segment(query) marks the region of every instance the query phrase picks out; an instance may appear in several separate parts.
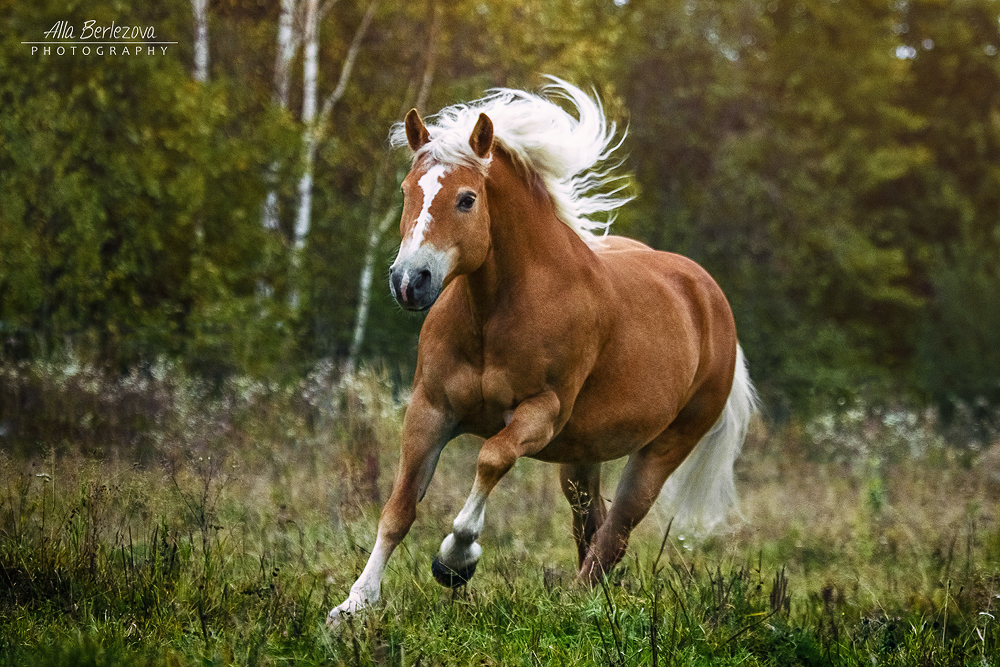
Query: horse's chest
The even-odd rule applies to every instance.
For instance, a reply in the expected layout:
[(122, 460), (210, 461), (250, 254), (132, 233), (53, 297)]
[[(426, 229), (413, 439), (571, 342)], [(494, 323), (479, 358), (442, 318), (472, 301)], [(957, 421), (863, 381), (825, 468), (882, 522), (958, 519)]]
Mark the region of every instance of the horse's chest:
[(454, 374), (448, 383), (446, 392), (452, 409), (456, 412), (463, 429), (487, 437), (502, 429), (506, 422), (505, 416), (515, 407), (516, 401), (520, 398), (516, 381), (508, 370), (502, 367), (494, 366), (475, 367), (466, 366), (459, 372)]
[(513, 407), (515, 399), (515, 388), (510, 373), (506, 368), (494, 366), (487, 366), (480, 372), (480, 379), (484, 408), (503, 411)]

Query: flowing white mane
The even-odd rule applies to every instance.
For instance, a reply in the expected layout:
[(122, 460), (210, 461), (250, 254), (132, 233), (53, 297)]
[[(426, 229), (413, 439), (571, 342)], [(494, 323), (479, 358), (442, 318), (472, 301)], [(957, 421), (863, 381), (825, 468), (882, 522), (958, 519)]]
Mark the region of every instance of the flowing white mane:
[[(493, 122), (495, 143), (505, 150), (514, 160), (541, 178), (552, 198), (557, 216), (588, 242), (597, 241), (597, 230), (605, 233), (614, 220), (614, 211), (632, 198), (618, 195), (625, 187), (623, 177), (612, 174), (617, 162), (605, 168), (600, 167), (622, 143), (614, 139), (616, 124), (607, 122), (601, 104), (573, 85), (554, 77), (548, 77), (554, 82), (542, 88), (543, 96), (506, 88), (490, 90), (487, 96), (474, 102), (446, 107), (425, 121), (431, 140), (415, 154), (414, 159), (427, 154), (439, 162), (487, 170), (489, 162), (476, 156), (468, 141), (480, 113), (485, 113)], [(407, 142), (403, 123), (393, 125), (390, 140), (393, 146), (405, 146)], [(563, 98), (574, 106), (579, 117), (575, 118), (548, 98)], [(605, 220), (593, 220), (590, 216), (602, 214)]]

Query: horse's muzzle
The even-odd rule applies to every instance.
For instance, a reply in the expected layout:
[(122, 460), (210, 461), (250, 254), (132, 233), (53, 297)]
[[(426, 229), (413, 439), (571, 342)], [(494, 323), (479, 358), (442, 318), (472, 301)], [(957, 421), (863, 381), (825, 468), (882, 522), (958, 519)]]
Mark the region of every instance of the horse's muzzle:
[(389, 278), (390, 290), (394, 298), (400, 306), (407, 310), (414, 311), (422, 311), (431, 307), (437, 298), (441, 290), (441, 280), (431, 268), (404, 265), (399, 267), (392, 267)]
[(443, 281), (449, 270), (450, 264), (448, 254), (425, 244), (407, 255), (398, 256), (390, 268), (389, 283), (391, 292), (398, 304), (406, 310), (422, 311), (431, 307), (442, 290)]
[(430, 307), (436, 298), (437, 294), (428, 289), (431, 283), (431, 272), (425, 268), (416, 272), (391, 270), (390, 277), (390, 291), (399, 305), (408, 310), (421, 311)]

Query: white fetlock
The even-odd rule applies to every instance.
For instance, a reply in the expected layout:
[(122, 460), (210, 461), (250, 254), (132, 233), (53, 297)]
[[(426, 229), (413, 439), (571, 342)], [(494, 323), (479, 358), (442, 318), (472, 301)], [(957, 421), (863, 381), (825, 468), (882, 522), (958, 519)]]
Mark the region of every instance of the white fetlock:
[(452, 532), (443, 541), (439, 553), (439, 559), (442, 564), (455, 571), (467, 570), (474, 567), (481, 556), (482, 548), (477, 542), (465, 543), (458, 541)]

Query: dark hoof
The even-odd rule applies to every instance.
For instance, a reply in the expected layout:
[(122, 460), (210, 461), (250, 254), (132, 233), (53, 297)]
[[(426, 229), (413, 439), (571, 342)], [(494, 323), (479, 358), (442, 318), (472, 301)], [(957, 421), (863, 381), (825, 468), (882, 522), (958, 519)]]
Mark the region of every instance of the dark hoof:
[(451, 588), (456, 588), (466, 585), (475, 573), (477, 562), (474, 562), (469, 566), (455, 570), (442, 563), (437, 555), (432, 562), (432, 573), (437, 582), (443, 586)]

